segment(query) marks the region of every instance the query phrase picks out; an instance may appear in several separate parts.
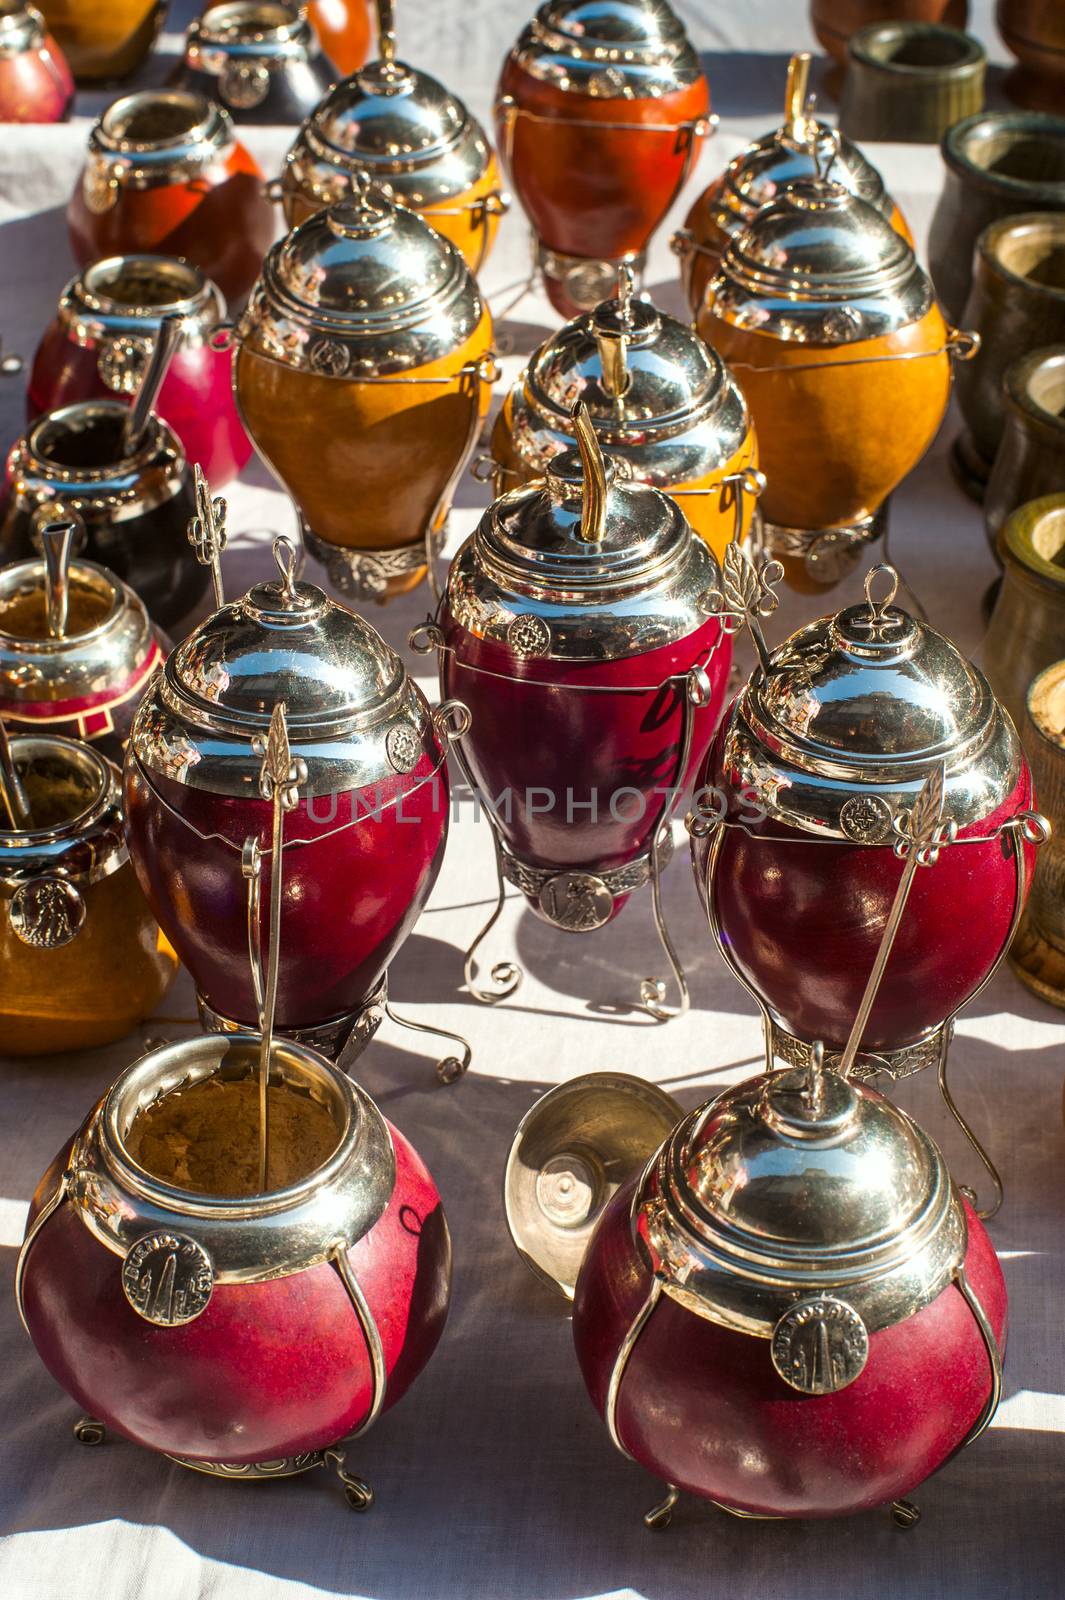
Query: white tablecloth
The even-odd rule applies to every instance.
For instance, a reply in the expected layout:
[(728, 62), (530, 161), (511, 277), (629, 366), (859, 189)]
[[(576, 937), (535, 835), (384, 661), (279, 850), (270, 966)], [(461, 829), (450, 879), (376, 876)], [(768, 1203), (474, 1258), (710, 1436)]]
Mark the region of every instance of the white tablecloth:
[[(1003, 971), (960, 1022), (954, 1056), (955, 1090), (1003, 1168), (1008, 1202), (992, 1229), (1012, 1295), (1005, 1398), (991, 1433), (918, 1492), (925, 1519), (902, 1535), (883, 1512), (832, 1524), (739, 1523), (688, 1500), (667, 1534), (648, 1534), (640, 1521), (658, 1486), (614, 1451), (581, 1386), (564, 1307), (529, 1275), (507, 1239), (500, 1198), (502, 1167), (514, 1125), (544, 1087), (593, 1068), (638, 1071), (671, 1088), (686, 1106), (752, 1069), (761, 1051), (754, 1008), (719, 960), (701, 916), (683, 849), (666, 876), (666, 907), (693, 986), (692, 1013), (661, 1028), (635, 1010), (641, 977), (663, 971), (644, 892), (601, 934), (573, 939), (542, 926), (512, 897), (491, 942), (490, 958), (517, 956), (527, 973), (519, 996), (499, 1010), (481, 1010), (462, 990), (461, 954), (494, 896), (490, 834), (464, 804), (430, 906), (391, 970), (393, 1000), (414, 1018), (466, 1033), (476, 1051), (470, 1076), (451, 1090), (436, 1086), (429, 1045), (386, 1024), (355, 1070), (431, 1165), (445, 1201), (456, 1248), (452, 1314), (438, 1354), (411, 1392), (353, 1451), (352, 1464), (375, 1484), (378, 1505), (361, 1519), (346, 1511), (335, 1481), (319, 1473), (273, 1485), (223, 1484), (115, 1440), (91, 1453), (70, 1436), (76, 1408), (44, 1372), (18, 1322), (10, 1284), (27, 1201), (46, 1162), (140, 1045), (138, 1039), (68, 1059), (0, 1063), (0, 1237), (7, 1281), (0, 1302), (0, 1528), (0, 1592), (11, 1600), (145, 1596), (152, 1600), (348, 1595), (400, 1600), (426, 1595), (545, 1600), (624, 1596), (796, 1600), (903, 1596), (916, 1600), (1051, 1600), (1065, 1591), (1059, 1524), (1065, 1483), (1065, 1356), (1063, 1349), (1065, 1146), (1061, 1115), (1064, 1021)], [(4, 129), (0, 147), (0, 333), (28, 357), (72, 268), (62, 215), (89, 127), (81, 116), (66, 128)], [(813, 43), (801, 0), (689, 0), (685, 10), (723, 120), (677, 211), (747, 139), (777, 124), (788, 52)], [(958, 420), (952, 415), (930, 455), (894, 499), (893, 552), (938, 624), (972, 652), (981, 644), (980, 596), (993, 576), (979, 513), (953, 484), (945, 454)], [(532, 0), (399, 0), (400, 53), (432, 70), (487, 117), (496, 69)], [(257, 464), (229, 494), (235, 541), (225, 559), (230, 594), (270, 570), (269, 532), (292, 528), (292, 511)], [(922, 242), (942, 176), (934, 148), (879, 146), (870, 150)], [(898, 1094), (943, 1144), (961, 1181), (979, 1177), (927, 1074)], [(526, 271), (527, 235), (519, 212), (507, 219), (483, 285), (498, 305)], [(543, 298), (531, 295), (503, 330), (512, 343), (507, 378), (555, 320)], [(194, 1026), (191, 984), (183, 977), (144, 1034), (179, 1036)], [(371, 617), (397, 650), (427, 607), (424, 591)], [(653, 251), (648, 284), (667, 308), (681, 309), (665, 226)], [(278, 162), (292, 130), (248, 129), (247, 142), (268, 170)], [(21, 428), (22, 384), (0, 385), (0, 443)], [(485, 491), (466, 481), (453, 522), (453, 545), (473, 528)], [(807, 618), (816, 603), (788, 595), (768, 630), (776, 639)], [(168, 32), (144, 79), (158, 82), (172, 65), (178, 35)], [(973, 25), (1000, 62), (989, 0), (979, 0)], [(92, 94), (78, 103), (91, 116), (109, 97)]]

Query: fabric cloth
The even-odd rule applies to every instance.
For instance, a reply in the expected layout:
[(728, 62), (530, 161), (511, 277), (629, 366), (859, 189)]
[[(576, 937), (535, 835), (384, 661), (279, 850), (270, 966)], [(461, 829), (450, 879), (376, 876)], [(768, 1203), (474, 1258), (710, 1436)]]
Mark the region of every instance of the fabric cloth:
[[(452, 1089), (436, 1085), (432, 1041), (386, 1024), (354, 1070), (427, 1161), (444, 1197), (456, 1249), (452, 1317), (437, 1355), (407, 1397), (352, 1450), (351, 1467), (373, 1481), (378, 1503), (364, 1518), (347, 1511), (337, 1481), (321, 1472), (275, 1484), (222, 1483), (115, 1440), (91, 1452), (71, 1438), (77, 1408), (45, 1373), (19, 1323), (10, 1287), (28, 1199), (52, 1155), (149, 1036), (179, 1037), (195, 1028), (192, 984), (182, 976), (156, 1019), (118, 1046), (65, 1059), (0, 1062), (0, 1231), (6, 1287), (0, 1299), (0, 1410), (6, 1421), (0, 1463), (0, 1591), (11, 1600), (61, 1597), (258, 1600), (340, 1595), (402, 1600), (427, 1595), (489, 1600), (668, 1600), (863, 1600), (904, 1594), (912, 1600), (1048, 1600), (1061, 1594), (1060, 1509), (1065, 1488), (1065, 1356), (1063, 1350), (1065, 1147), (1061, 1110), (1065, 1017), (1031, 997), (1005, 969), (960, 1020), (952, 1058), (955, 1092), (1001, 1166), (1008, 1198), (991, 1236), (1003, 1259), (1012, 1305), (1004, 1400), (992, 1431), (917, 1493), (924, 1520), (901, 1534), (884, 1511), (832, 1524), (739, 1522), (685, 1499), (668, 1533), (648, 1533), (640, 1520), (661, 1487), (613, 1449), (582, 1388), (564, 1304), (530, 1275), (508, 1240), (500, 1197), (504, 1162), (515, 1125), (546, 1086), (596, 1068), (646, 1074), (690, 1106), (758, 1066), (762, 1045), (755, 1008), (716, 955), (681, 847), (665, 878), (666, 910), (693, 988), (687, 1018), (658, 1027), (636, 1009), (642, 977), (665, 973), (645, 890), (600, 934), (571, 938), (536, 921), (513, 892), (482, 956), (520, 961), (526, 980), (509, 1004), (485, 1010), (463, 991), (461, 953), (484, 921), (496, 893), (489, 827), (461, 794), (442, 873), (429, 907), (390, 971), (393, 1002), (413, 1019), (466, 1034), (475, 1050), (471, 1074)], [(815, 44), (800, 0), (692, 0), (682, 9), (706, 61), (721, 125), (652, 251), (647, 286), (668, 310), (683, 306), (667, 238), (698, 191), (745, 142), (779, 122), (788, 52)], [(62, 215), (102, 93), (79, 97), (77, 119), (62, 128), (4, 128), (0, 149), (0, 333), (28, 359), (72, 269)], [(994, 575), (979, 512), (954, 485), (945, 454), (959, 423), (952, 414), (931, 453), (894, 498), (892, 551), (935, 623), (973, 653), (982, 642), (981, 596)], [(398, 7), (400, 54), (433, 71), (487, 120), (496, 70), (533, 0), (406, 0)], [(224, 574), (231, 596), (271, 571), (270, 536), (294, 530), (292, 509), (256, 462), (229, 494), (231, 539)], [(923, 244), (942, 176), (934, 148), (881, 145), (869, 151)], [(959, 1181), (979, 1184), (981, 1175), (927, 1073), (899, 1088), (897, 1097), (942, 1143)], [(482, 282), (496, 308), (505, 306), (528, 269), (527, 230), (517, 209), (506, 220)], [(499, 328), (507, 382), (556, 321), (541, 294), (529, 293)], [(426, 589), (370, 615), (434, 699), (438, 691), (405, 640), (429, 604)], [(857, 576), (824, 603), (787, 593), (766, 630), (775, 642), (818, 611), (861, 595)], [(191, 5), (178, 5), (143, 82), (160, 82), (171, 68)], [(23, 423), (23, 380), (0, 380), (0, 443), (10, 443)], [(463, 479), (448, 548), (469, 534), (485, 501), (484, 487)], [(268, 172), (275, 169), (294, 130), (248, 129), (245, 140)], [(1006, 60), (983, 0), (972, 21), (997, 63)]]

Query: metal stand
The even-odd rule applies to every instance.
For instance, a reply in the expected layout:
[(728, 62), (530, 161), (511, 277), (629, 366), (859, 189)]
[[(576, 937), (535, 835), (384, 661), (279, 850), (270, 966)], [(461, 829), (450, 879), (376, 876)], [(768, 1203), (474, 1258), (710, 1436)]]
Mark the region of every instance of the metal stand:
[[(674, 1484), (667, 1484), (667, 1495), (643, 1515), (644, 1526), (651, 1531), (663, 1531), (671, 1525), (674, 1510), (680, 1498), (680, 1491)], [(912, 1501), (900, 1499), (891, 1503), (890, 1510), (893, 1525), (902, 1531), (907, 1531), (917, 1525), (921, 1519), (920, 1508)], [(781, 1521), (786, 1519), (775, 1516), (746, 1512), (717, 1501), (712, 1501), (713, 1508), (731, 1517), (746, 1521)]]

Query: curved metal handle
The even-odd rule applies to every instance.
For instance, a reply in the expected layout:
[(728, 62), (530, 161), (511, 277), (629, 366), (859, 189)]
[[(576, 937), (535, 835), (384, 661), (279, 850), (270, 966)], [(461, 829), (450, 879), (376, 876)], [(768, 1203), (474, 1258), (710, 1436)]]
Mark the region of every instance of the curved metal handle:
[(955, 1269), (954, 1282), (968, 1305), (981, 1333), (991, 1368), (991, 1388), (986, 1402), (975, 1423), (958, 1448), (963, 1449), (974, 1442), (986, 1431), (994, 1417), (1001, 1399), (1003, 1370), (1001, 1354), (996, 1337), (983, 1307), (968, 1281), (963, 1264)]
[(472, 715), (468, 707), (456, 698), (442, 701), (432, 712), (433, 726), (439, 740), (451, 743), (463, 737), (469, 730), (472, 723)]
[(950, 328), (947, 335), (946, 349), (951, 359), (965, 362), (975, 358), (982, 346), (982, 336), (976, 330), (962, 330)]

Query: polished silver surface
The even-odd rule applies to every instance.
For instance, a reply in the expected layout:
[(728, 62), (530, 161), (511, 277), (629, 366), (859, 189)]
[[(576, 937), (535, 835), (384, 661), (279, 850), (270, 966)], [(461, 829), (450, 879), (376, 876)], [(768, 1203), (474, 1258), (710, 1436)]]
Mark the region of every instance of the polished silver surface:
[(574, 445), (572, 410), (577, 399), (585, 402), (602, 449), (624, 468), (626, 476), (664, 490), (704, 478), (735, 456), (750, 431), (750, 418), (739, 386), (717, 354), (687, 325), (659, 310), (648, 298), (634, 297), (632, 270), (622, 266), (615, 295), (566, 324), (536, 350), (510, 392), (509, 427), (501, 420), (494, 438), (501, 488), (513, 487), (517, 476), (501, 463), (509, 444), (520, 458), (526, 477), (543, 475), (553, 457)]
[(281, 188), (316, 205), (329, 205), (347, 196), (353, 175), (361, 174), (384, 186), (399, 203), (421, 211), (466, 193), (486, 175), (492, 152), (483, 128), (462, 101), (431, 76), (395, 59), (377, 59), (334, 86), (303, 125), (285, 160)]
[(45, 605), (46, 571), (43, 559), (20, 562), (0, 569), (0, 696), (17, 718), (19, 706), (78, 699), (124, 684), (142, 668), (155, 649), (154, 636), (143, 603), (131, 589), (103, 567), (84, 561), (72, 562), (67, 572), (67, 597), (76, 618), (85, 602), (98, 609), (101, 619), (89, 628), (67, 627), (60, 637), (26, 637), (8, 630), (6, 619), (13, 606), (21, 607), (38, 595), (42, 609)]
[[(649, 485), (625, 479), (612, 459), (588, 451), (578, 435), (581, 450), (568, 450), (552, 458), (545, 479), (511, 491), (495, 501), (453, 560), (448, 579), (447, 602), (454, 619), (476, 637), (505, 642), (516, 655), (559, 660), (608, 660), (666, 645), (695, 631), (711, 614), (710, 595), (721, 576), (713, 554), (694, 533), (674, 501)], [(602, 536), (588, 540), (588, 521), (594, 494)]]
[(271, 1077), (327, 1106), (336, 1123), (338, 1146), (320, 1168), (290, 1187), (246, 1198), (221, 1198), (183, 1190), (153, 1177), (133, 1160), (125, 1142), (137, 1112), (177, 1089), (215, 1076), (232, 1081), (255, 1076), (259, 1051), (259, 1035), (241, 1034), (190, 1039), (154, 1050), (125, 1070), (77, 1134), (67, 1163), (66, 1184), (69, 1199), (84, 1224), (109, 1250), (123, 1257), (143, 1238), (161, 1231), (178, 1233), (192, 1239), (211, 1261), (214, 1283), (259, 1283), (297, 1272), (332, 1258), (339, 1243), (351, 1247), (373, 1227), (387, 1207), (395, 1184), (395, 1155), (387, 1124), (367, 1094), (342, 1072), (312, 1052), (290, 1041), (274, 1040), (270, 1062)]
[[(84, 908), (78, 909), (82, 891), (123, 867), (129, 859), (124, 837), (120, 774), (114, 766), (89, 745), (57, 736), (15, 735), (8, 741), (15, 770), (22, 782), (32, 766), (43, 786), (76, 784), (84, 793), (84, 801), (75, 815), (60, 823), (40, 828), (30, 824), (20, 829), (0, 829), (0, 901), (22, 926), (16, 930), (24, 942), (45, 946), (67, 943), (84, 921)], [(48, 934), (49, 923), (64, 936), (55, 939)]]
[(265, 101), (270, 92), (272, 76), (292, 67), (318, 61), (321, 55), (319, 40), (302, 5), (282, 4), (274, 0), (231, 0), (227, 3), (212, 5), (190, 23), (186, 36), (184, 62), (187, 69), (217, 79), (217, 96), (223, 104), (238, 110), (251, 109)]
[(0, 8), (0, 59), (39, 49), (43, 45), (46, 34), (46, 25), (40, 12), (33, 5), (19, 3), (19, 0), (9, 0), (9, 3)]
[(707, 303), (714, 314), (729, 324), (787, 341), (836, 346), (882, 337), (920, 320), (934, 305), (933, 289), (910, 247), (877, 210), (831, 179), (817, 177), (794, 180), (774, 202), (760, 210), (748, 228), (729, 241), (717, 274), (707, 287)]
[[(984, 677), (943, 635), (894, 604), (894, 574), (878, 567), (868, 576), (866, 601), (806, 625), (772, 653), (767, 667), (757, 669), (735, 703), (724, 735), (723, 766), (738, 791), (750, 787), (769, 818), (821, 836), (867, 844), (893, 844), (895, 818), (913, 804), (933, 763), (945, 763), (945, 817), (962, 829), (992, 814), (1018, 782), (1022, 755), (1017, 733)], [(878, 585), (887, 583), (882, 598), (876, 598)]]
[(341, 380), (367, 380), (423, 366), (445, 356), (468, 341), (484, 315), (484, 302), (460, 252), (416, 214), (392, 203), (380, 189), (361, 185), (344, 200), (315, 214), (270, 249), (237, 334), (247, 350), (290, 367)]
[[(667, 1293), (696, 1314), (742, 1332), (779, 1339), (798, 1303), (826, 1298), (844, 1303), (870, 1334), (907, 1318), (941, 1294), (966, 1254), (967, 1230), (962, 1203), (937, 1146), (906, 1115), (869, 1088), (848, 1082), (814, 1058), (806, 1069), (789, 1069), (746, 1080), (682, 1119), (633, 1196), (633, 1233)], [(850, 1317), (829, 1317), (837, 1329), (854, 1331)]]
[(700, 62), (686, 35), (682, 22), (665, 0), (546, 0), (522, 33), (512, 51), (513, 58), (531, 75), (571, 91), (601, 98), (659, 98), (696, 81), (701, 74)]
[(199, 349), (210, 339), (227, 315), (223, 295), (198, 267), (180, 258), (146, 254), (109, 257), (88, 266), (68, 283), (59, 300), (57, 317), (68, 336), (81, 347), (96, 350), (99, 377), (114, 392), (129, 396), (138, 388), (160, 321), (167, 315), (180, 316), (182, 349)]
[[(130, 737), (130, 749), (150, 781), (152, 772), (199, 790), (248, 797), (258, 794), (260, 761), (251, 741), (266, 734), (275, 702), (284, 700), (293, 754), (307, 762), (306, 796), (344, 794), (394, 778), (396, 769), (389, 753), (389, 737), (402, 727), (413, 754), (432, 760), (431, 782), (442, 761), (449, 731), (438, 731), (428, 704), (396, 654), (369, 624), (310, 584), (294, 580), (291, 546), (281, 540), (274, 546), (280, 577), (254, 586), (245, 596), (220, 608), (173, 651), (141, 702)], [(292, 838), (299, 838), (300, 820), (291, 820)]]
[[(123, 456), (120, 444), (130, 408), (117, 400), (82, 401), (45, 414), (16, 443), (8, 459), (8, 507), (32, 513), (42, 510), (46, 516), (77, 514), (89, 523), (99, 520), (114, 524), (138, 517), (166, 503), (185, 488), (186, 461), (181, 445), (171, 427), (156, 414), (149, 417), (141, 441), (131, 455)], [(87, 456), (103, 456), (105, 466), (67, 465), (63, 462)]]
[(83, 196), (89, 211), (100, 215), (116, 205), (121, 187), (147, 189), (192, 179), (225, 155), (236, 141), (227, 111), (198, 93), (182, 90), (145, 89), (121, 97), (110, 105), (91, 130), (83, 179)]

